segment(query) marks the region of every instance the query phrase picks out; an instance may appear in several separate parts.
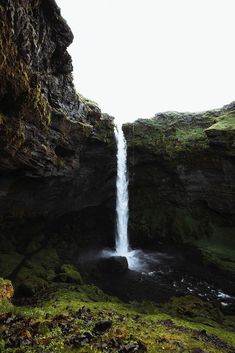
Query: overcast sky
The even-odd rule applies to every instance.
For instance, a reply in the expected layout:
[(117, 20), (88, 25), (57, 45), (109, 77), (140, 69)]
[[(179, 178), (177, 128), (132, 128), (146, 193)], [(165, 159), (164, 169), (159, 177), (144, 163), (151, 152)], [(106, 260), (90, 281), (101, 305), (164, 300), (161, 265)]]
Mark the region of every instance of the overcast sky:
[(57, 0), (63, 15), (72, 29), (75, 37), (74, 42), (69, 50), (73, 58), (75, 83), (77, 90), (85, 96), (97, 102), (103, 111), (112, 115), (123, 121), (131, 121), (135, 119), (152, 117), (155, 113), (168, 110), (189, 111), (197, 111), (216, 108), (235, 100), (235, 46), (234, 42), (235, 30), (235, 0)]

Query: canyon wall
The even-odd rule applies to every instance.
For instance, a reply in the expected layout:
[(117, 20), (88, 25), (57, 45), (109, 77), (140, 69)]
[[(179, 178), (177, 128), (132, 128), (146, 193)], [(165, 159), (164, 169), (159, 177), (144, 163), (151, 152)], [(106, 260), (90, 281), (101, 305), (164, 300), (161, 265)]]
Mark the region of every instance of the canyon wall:
[(198, 249), (202, 252), (204, 259), (224, 269), (235, 272), (235, 128), (235, 103), (222, 108), (222, 109), (200, 113), (185, 113), (169, 112), (158, 114), (153, 119), (141, 119), (131, 124), (125, 124), (124, 129), (128, 144), (130, 191), (130, 218), (129, 231), (132, 244), (138, 246), (153, 246), (157, 248), (162, 242), (174, 246), (186, 244)]
[(81, 248), (90, 245), (92, 240), (93, 246), (113, 244), (114, 232), (116, 153), (113, 118), (101, 113), (96, 103), (90, 101), (77, 93), (73, 84), (72, 69), (72, 61), (67, 49), (73, 39), (72, 33), (66, 22), (61, 16), (60, 10), (54, 0), (0, 0), (0, 184), (0, 274), (28, 287), (40, 287), (53, 278), (56, 268), (64, 262), (76, 260)]

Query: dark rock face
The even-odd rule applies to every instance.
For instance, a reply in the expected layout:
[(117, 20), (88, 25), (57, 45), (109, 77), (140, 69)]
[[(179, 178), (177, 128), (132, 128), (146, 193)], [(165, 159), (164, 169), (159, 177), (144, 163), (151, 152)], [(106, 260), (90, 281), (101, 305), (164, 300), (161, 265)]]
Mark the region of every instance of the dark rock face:
[[(0, 76), (1, 81), (0, 96), (0, 124), (1, 140), (0, 147), (2, 151), (0, 159), (0, 167), (1, 171), (24, 169), (29, 174), (38, 176), (69, 175), (79, 167), (79, 154), (84, 143), (91, 134), (97, 122), (101, 120), (101, 112), (95, 104), (86, 100), (77, 94), (73, 86), (72, 71), (72, 63), (67, 48), (73, 39), (72, 33), (64, 19), (60, 16), (60, 11), (54, 0), (12, 1), (0, 1), (0, 11), (1, 21), (0, 26), (1, 39), (0, 43), (1, 55), (0, 61), (1, 65)], [(111, 120), (108, 135), (112, 135)]]
[(132, 244), (145, 246), (151, 244), (156, 246), (160, 242), (183, 244), (189, 244), (197, 247), (202, 251), (204, 258), (227, 270), (235, 271), (235, 175), (235, 155), (234, 151), (235, 135), (235, 113), (233, 104), (220, 109), (199, 114), (168, 112), (170, 113), (159, 114), (152, 119), (146, 120), (139, 120), (132, 124), (125, 124), (124, 129), (128, 144), (130, 188), (130, 219), (129, 230)]
[[(43, 287), (46, 281), (53, 280), (55, 267), (78, 257), (80, 247), (91, 243), (109, 246), (113, 242), (116, 162), (115, 156), (116, 152), (113, 129), (113, 118), (102, 113), (95, 103), (76, 93), (73, 83), (72, 72), (72, 61), (66, 49), (74, 38), (71, 31), (60, 14), (60, 10), (54, 0), (0, 0), (0, 163), (0, 208), (1, 212), (0, 223), (0, 273), (21, 283), (26, 279), (32, 284), (38, 283)], [(36, 277), (32, 279), (34, 273)]]

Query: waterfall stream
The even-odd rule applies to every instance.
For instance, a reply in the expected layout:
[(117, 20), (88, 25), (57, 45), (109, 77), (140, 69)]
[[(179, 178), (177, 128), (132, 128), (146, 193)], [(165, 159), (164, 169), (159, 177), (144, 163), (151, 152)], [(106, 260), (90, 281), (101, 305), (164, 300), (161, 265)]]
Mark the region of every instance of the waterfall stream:
[(127, 145), (125, 137), (122, 129), (122, 125), (118, 125), (116, 131), (115, 129), (115, 134), (117, 146), (117, 167), (116, 190), (116, 228), (115, 247), (115, 251), (105, 250), (103, 251), (103, 255), (107, 257), (112, 256), (122, 256), (127, 258), (129, 269), (139, 271), (142, 269), (142, 263), (141, 259), (142, 255), (142, 250), (132, 250), (129, 243), (128, 232), (129, 204), (128, 183), (127, 158)]
[(125, 137), (122, 128), (122, 126), (118, 126), (115, 132), (116, 139), (117, 145), (117, 173), (116, 188), (117, 192), (116, 199), (116, 223), (117, 227), (116, 232), (116, 254), (120, 256), (124, 256), (128, 257), (129, 252), (128, 227), (129, 208), (128, 201), (129, 203), (128, 188), (127, 160), (127, 147)]
[(114, 255), (119, 256), (125, 256), (128, 261), (129, 268), (133, 270), (140, 270), (140, 264), (139, 257), (140, 251), (131, 249), (129, 244), (128, 231), (129, 205), (128, 183), (127, 160), (127, 145), (125, 137), (121, 125), (119, 125), (116, 130), (115, 133), (117, 145), (117, 168), (116, 191), (116, 247)]

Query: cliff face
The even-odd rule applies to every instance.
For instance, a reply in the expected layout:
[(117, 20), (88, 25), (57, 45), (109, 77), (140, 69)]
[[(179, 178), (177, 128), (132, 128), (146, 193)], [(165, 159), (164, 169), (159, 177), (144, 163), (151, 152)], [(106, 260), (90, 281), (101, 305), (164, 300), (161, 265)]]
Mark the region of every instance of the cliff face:
[(69, 175), (79, 166), (79, 153), (84, 143), (92, 133), (94, 128), (101, 119), (101, 112), (97, 106), (77, 95), (73, 86), (72, 71), (72, 63), (67, 48), (74, 38), (71, 31), (66, 23), (60, 15), (60, 11), (54, 0), (28, 1), (9, 1), (0, 1), (1, 27), (0, 56), (0, 77), (1, 81), (0, 96), (0, 109), (1, 145), (2, 151), (0, 159), (0, 170), (17, 170), (22, 169), (27, 170), (28, 174), (36, 176)]
[(115, 158), (114, 127), (112, 118), (102, 113), (96, 104), (77, 94), (73, 85), (72, 64), (67, 48), (73, 40), (73, 36), (67, 24), (61, 16), (60, 11), (54, 0), (0, 0), (0, 181), (0, 208), (1, 212), (0, 227), (0, 274), (21, 281), (30, 277), (30, 269), (41, 267), (37, 272), (37, 280), (42, 281), (53, 275), (54, 268), (67, 259), (75, 258), (81, 246), (85, 246), (92, 237), (92, 242), (104, 245), (112, 243), (114, 224), (114, 198), (116, 166)]
[(235, 106), (232, 104), (220, 110), (211, 111), (196, 114), (171, 112), (160, 114), (149, 120), (138, 120), (132, 124), (125, 124), (124, 129), (128, 144), (130, 179), (130, 233), (132, 243), (140, 245), (153, 244), (157, 245), (161, 241), (173, 244), (189, 244), (201, 250), (205, 259), (209, 260), (218, 266), (235, 271), (235, 148)]

